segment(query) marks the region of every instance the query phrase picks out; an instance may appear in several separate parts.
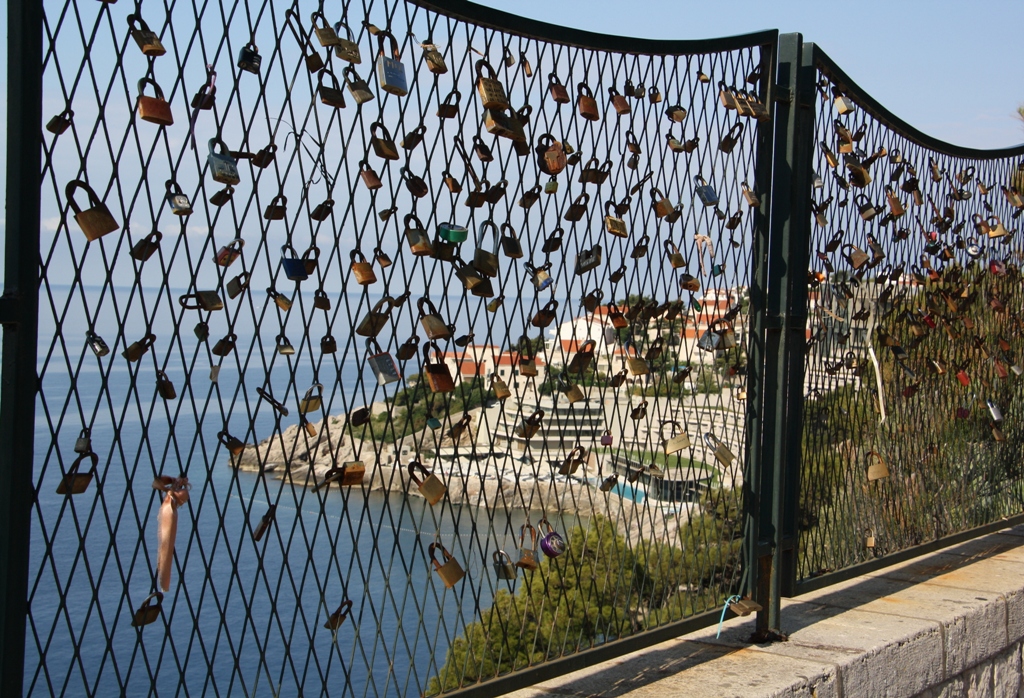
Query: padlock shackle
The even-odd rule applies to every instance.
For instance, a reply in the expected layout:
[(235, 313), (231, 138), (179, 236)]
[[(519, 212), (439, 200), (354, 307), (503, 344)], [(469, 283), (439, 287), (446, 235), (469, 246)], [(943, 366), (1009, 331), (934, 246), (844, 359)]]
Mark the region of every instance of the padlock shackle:
[[(432, 474), (422, 464), (418, 459), (411, 460), (407, 467), (409, 475), (415, 485), (418, 487), (422, 486), (423, 482)], [(420, 480), (415, 474), (415, 469), (419, 469), (423, 475), (423, 480)]]
[(435, 543), (431, 543), (428, 548), (428, 554), (434, 566), (438, 571), (444, 565), (435, 558), (435, 551), (439, 549), (442, 554), (442, 558), (446, 563), (454, 558), (441, 543), (437, 542)]
[(531, 536), (531, 547), (526, 549), (536, 551), (537, 536), (538, 537), (536, 529), (527, 521), (526, 523), (521, 526), (520, 537), (520, 549), (524, 548), (525, 538), (526, 531), (529, 531)]
[(77, 473), (80, 465), (84, 459), (89, 458), (91, 461), (91, 466), (87, 474), (94, 474), (97, 468), (98, 462), (98, 455), (90, 450), (79, 455), (69, 468), (65, 475), (71, 475)]
[(392, 58), (399, 61), (401, 60), (401, 56), (398, 43), (396, 37), (388, 30), (383, 30), (378, 32), (377, 36), (379, 49), (378, 56), (383, 56), (385, 53), (384, 42), (385, 38), (390, 39)]
[[(136, 31), (140, 30), (146, 32), (151, 32), (150, 27), (140, 15), (132, 13), (127, 16), (127, 23), (132, 31)], [(138, 24), (138, 28), (135, 27), (136, 23)]]
[(94, 208), (103, 204), (95, 192), (87, 183), (81, 180), (73, 180), (65, 186), (65, 194), (72, 209), (76, 214), (80, 214), (82, 210), (75, 201), (73, 197), (75, 190), (80, 188), (85, 190), (90, 204), (90, 208)]

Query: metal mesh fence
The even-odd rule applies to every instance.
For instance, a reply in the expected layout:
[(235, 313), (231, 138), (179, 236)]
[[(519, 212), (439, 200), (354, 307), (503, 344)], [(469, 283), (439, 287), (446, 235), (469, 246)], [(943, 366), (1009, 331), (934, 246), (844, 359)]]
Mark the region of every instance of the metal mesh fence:
[(25, 692), (40, 695), (137, 695), (167, 690), (195, 695), (409, 695), (453, 690), (711, 611), (740, 589), (747, 331), (758, 154), (772, 46), (637, 55), (580, 47), (479, 26), (404, 2), (287, 5), (268, 2), (132, 3), (45, 1), (44, 109), (39, 374)]
[(1021, 242), (1016, 230), (1024, 205), (1019, 198), (1024, 176), (1019, 153), (970, 151), (938, 143), (897, 122), (854, 85), (818, 51), (812, 225), (801, 476), (799, 578), (806, 579), (969, 530), (1020, 513), (1024, 504), (1024, 474), (1019, 456), (1022, 434), (1016, 415), (1021, 407)]

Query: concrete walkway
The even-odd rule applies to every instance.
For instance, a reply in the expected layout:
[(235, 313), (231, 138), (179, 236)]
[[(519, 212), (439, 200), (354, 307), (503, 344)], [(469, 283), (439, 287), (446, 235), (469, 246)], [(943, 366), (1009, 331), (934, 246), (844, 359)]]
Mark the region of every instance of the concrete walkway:
[(783, 630), (789, 633), (789, 642), (760, 646), (745, 643), (753, 629), (753, 619), (729, 619), (719, 640), (713, 627), (507, 695), (517, 698), (549, 698), (553, 695), (643, 698), (765, 697), (866, 698), (917, 696), (939, 698), (1024, 695), (1021, 678), (1021, 641), (1024, 636), (1024, 526), (994, 534), (916, 560), (783, 602)]

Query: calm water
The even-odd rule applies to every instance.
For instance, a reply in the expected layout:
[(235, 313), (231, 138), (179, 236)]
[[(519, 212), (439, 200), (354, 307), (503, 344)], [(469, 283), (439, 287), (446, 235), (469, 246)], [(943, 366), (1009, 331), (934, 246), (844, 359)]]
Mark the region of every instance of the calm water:
[[(391, 696), (419, 694), (437, 669), (451, 640), (490, 603), (499, 582), (492, 577), (490, 555), (499, 546), (512, 551), (523, 515), (442, 504), (429, 508), (422, 499), (333, 488), (326, 495), (227, 467), (215, 435), (226, 423), (230, 432), (251, 443), (274, 433), (275, 417), (264, 403), (250, 418), (268, 371), (274, 396), (286, 396), (290, 406), (313, 380), (314, 360), (299, 361), (294, 380), (279, 356), (272, 367), (259, 360), (241, 365), (235, 353), (226, 359), (217, 384), (210, 383), (208, 358), (185, 322), (180, 337), (172, 337), (170, 314), (156, 310), (152, 324), (158, 345), (137, 364), (128, 364), (114, 345), (117, 327), (96, 328), (111, 346), (111, 354), (100, 361), (82, 347), (87, 325), (83, 312), (57, 312), (42, 312), (39, 371), (44, 377), (36, 424), (36, 473), (39, 496), (32, 529), (31, 614), (26, 683), (33, 694), (98, 695), (146, 695), (153, 683), (158, 690), (191, 695), (312, 695)], [(160, 620), (138, 631), (130, 626), (132, 612), (153, 589), (159, 497), (150, 486), (155, 474), (186, 474), (193, 486), (190, 504), (180, 511), (176, 566)], [(319, 366), (319, 378), (339, 403), (366, 404), (378, 396), (371, 372), (359, 360), (337, 360)], [(84, 494), (67, 498), (54, 493), (61, 471), (75, 459), (71, 448), (82, 424), (91, 422), (93, 447), (100, 457), (97, 479)], [(451, 550), (469, 572), (454, 590), (446, 591), (429, 564), (425, 549), (436, 538)], [(174, 401), (153, 400), (153, 374), (165, 358), (179, 397)], [(345, 597), (355, 602), (350, 617), (335, 636), (321, 626)], [(276, 523), (258, 544), (250, 533), (272, 502), (277, 505)], [(261, 342), (267, 357), (274, 338), (236, 331), (243, 355)], [(224, 331), (211, 323), (210, 344)], [(316, 343), (323, 330), (314, 326), (308, 333)], [(336, 334), (340, 354), (350, 339)], [(70, 361), (58, 349), (62, 336)], [(125, 332), (131, 342), (145, 332)], [(59, 332), (52, 316), (63, 317)]]

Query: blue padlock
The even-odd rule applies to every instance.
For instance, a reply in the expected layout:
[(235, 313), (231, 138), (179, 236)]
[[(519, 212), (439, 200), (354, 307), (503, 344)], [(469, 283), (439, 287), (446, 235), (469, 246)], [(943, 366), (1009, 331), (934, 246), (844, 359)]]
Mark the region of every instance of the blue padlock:
[(295, 281), (307, 280), (308, 276), (306, 261), (301, 259), (289, 243), (282, 247), (282, 257), (281, 264), (288, 279)]
[[(401, 61), (401, 56), (396, 38), (388, 31), (382, 31), (378, 34), (379, 52), (377, 62), (377, 71), (378, 79), (382, 89), (397, 96), (406, 96), (408, 92), (408, 85), (404, 66)], [(385, 55), (384, 41), (386, 37), (390, 40), (391, 58)]]

